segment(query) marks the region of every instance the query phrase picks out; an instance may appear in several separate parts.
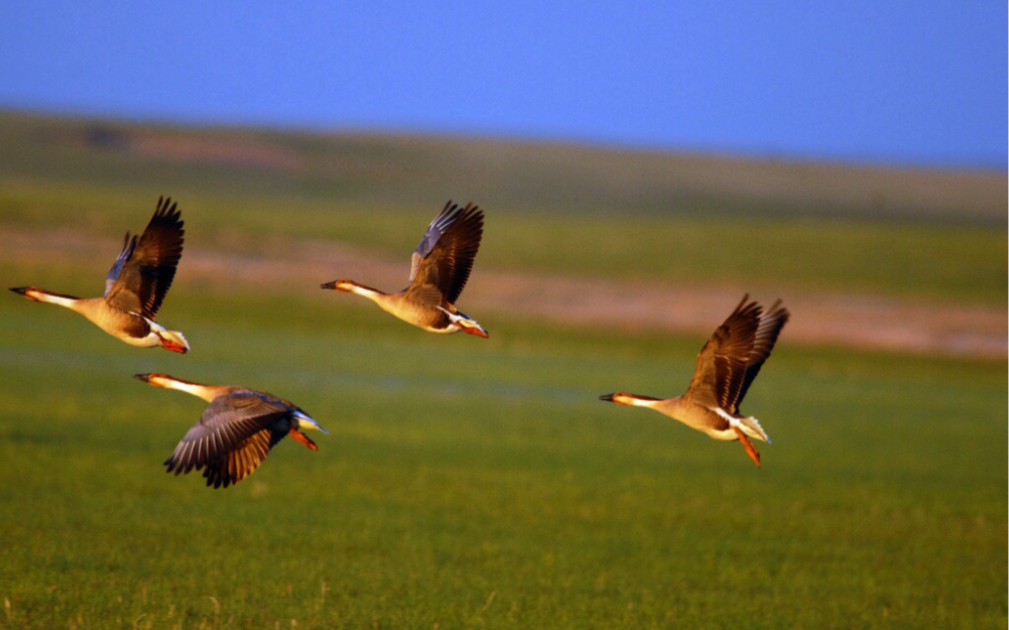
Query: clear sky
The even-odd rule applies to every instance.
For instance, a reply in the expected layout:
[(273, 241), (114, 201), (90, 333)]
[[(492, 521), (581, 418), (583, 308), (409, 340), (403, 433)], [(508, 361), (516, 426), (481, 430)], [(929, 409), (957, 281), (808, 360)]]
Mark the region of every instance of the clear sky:
[(808, 157), (934, 165), (1007, 167), (1007, 3), (1003, 1), (854, 0), (849, 2), (745, 1), (593, 2), (589, 1), (429, 2), (387, 0), (300, 2), (199, 1), (103, 2), (84, 0), (5, 1), (0, 9), (0, 107), (169, 120), (330, 128), (360, 128), (562, 139), (781, 157)]

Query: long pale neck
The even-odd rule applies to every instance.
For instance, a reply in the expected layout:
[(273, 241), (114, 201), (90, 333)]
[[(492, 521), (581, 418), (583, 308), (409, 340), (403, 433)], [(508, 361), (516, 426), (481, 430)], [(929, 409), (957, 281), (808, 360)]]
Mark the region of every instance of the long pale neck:
[(665, 401), (655, 398), (621, 391), (600, 397), (600, 399), (622, 405), (644, 407), (653, 407)]
[(228, 386), (221, 386), (207, 385), (189, 382), (165, 375), (150, 376), (149, 383), (153, 385), (165, 388), (179, 390), (201, 398), (209, 402), (213, 400), (217, 397), (228, 392), (231, 388)]
[(387, 294), (376, 289), (355, 283), (351, 283), (348, 290), (353, 293), (367, 298), (373, 301), (378, 301), (382, 298), (387, 296)]
[(663, 399), (634, 394), (625, 394), (623, 403), (632, 406), (651, 408), (655, 406), (658, 403), (663, 402)]
[(79, 310), (81, 299), (73, 296), (53, 293), (42, 289), (32, 288), (25, 290), (24, 295), (30, 299), (40, 302), (54, 304), (75, 310)]

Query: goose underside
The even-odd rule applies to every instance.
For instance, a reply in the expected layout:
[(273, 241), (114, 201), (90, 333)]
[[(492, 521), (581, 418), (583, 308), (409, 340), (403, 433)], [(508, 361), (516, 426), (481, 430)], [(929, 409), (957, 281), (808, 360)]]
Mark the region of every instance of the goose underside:
[(84, 313), (91, 321), (108, 333), (132, 345), (145, 346), (149, 345), (151, 330), (150, 324), (141, 316), (110, 308), (98, 317), (92, 316), (88, 313)]
[(399, 305), (384, 309), (407, 322), (431, 332), (442, 333), (457, 332), (448, 315), (440, 309), (428, 305), (407, 300), (403, 300)]
[(131, 316), (128, 322), (122, 330), (125, 334), (134, 339), (142, 339), (148, 336), (151, 331), (151, 327), (143, 318), (135, 316)]

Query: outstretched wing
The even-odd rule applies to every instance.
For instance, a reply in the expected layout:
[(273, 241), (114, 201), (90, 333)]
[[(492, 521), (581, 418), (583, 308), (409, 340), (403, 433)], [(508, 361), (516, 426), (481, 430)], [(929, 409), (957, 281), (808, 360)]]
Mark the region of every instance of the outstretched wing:
[(251, 474), (261, 463), (275, 444), (285, 437), (285, 433), (263, 429), (246, 439), (222, 458), (206, 466), (203, 475), (207, 481), (207, 485), (215, 488), (224, 487), (237, 483)]
[(160, 198), (156, 210), (144, 232), (139, 238), (127, 236), (122, 251), (110, 270), (107, 278), (105, 299), (110, 305), (125, 311), (139, 314), (150, 319), (154, 319), (174, 278), (183, 247), (184, 233), (180, 212), (170, 198)]
[(760, 319), (755, 335), (754, 341), (747, 358), (747, 364), (743, 380), (736, 399), (734, 413), (738, 413), (738, 407), (742, 402), (751, 384), (759, 372), (762, 366), (769, 356), (783, 327), (789, 319), (790, 314), (779, 298)]
[(185, 473), (207, 467), (204, 473), (209, 485), (226, 487), (243, 479), (250, 474), (262, 463), (269, 451), (287, 433), (273, 430), (277, 422), (293, 410), (282, 402), (254, 391), (241, 391), (217, 397), (207, 407), (198, 423), (191, 428), (177, 446), (171, 457), (165, 463), (168, 472)]
[(449, 303), (455, 303), (468, 280), (481, 241), (484, 215), (481, 209), (471, 203), (461, 208), (449, 201), (441, 213), (432, 221), (412, 257), (409, 291), (414, 292), (424, 287), (436, 288)]
[(685, 395), (699, 404), (710, 408), (719, 407), (725, 410), (733, 410), (745, 377), (748, 358), (760, 320), (761, 308), (755, 301), (747, 303), (748, 294), (742, 300), (730, 316), (715, 331), (699, 353), (693, 377)]
[(104, 297), (108, 297), (120, 275), (125, 262), (130, 258), (136, 246), (138, 238), (135, 234), (131, 237), (131, 233), (127, 231), (121, 251), (107, 274)]

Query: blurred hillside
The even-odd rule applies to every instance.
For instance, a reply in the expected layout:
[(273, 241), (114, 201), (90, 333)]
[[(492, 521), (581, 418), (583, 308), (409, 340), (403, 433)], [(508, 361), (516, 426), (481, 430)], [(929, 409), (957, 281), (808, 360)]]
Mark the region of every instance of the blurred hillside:
[(9, 180), (28, 179), (145, 189), (155, 182), (178, 181), (177, 196), (189, 187), (201, 191), (208, 187), (221, 194), (255, 195), (424, 209), (449, 195), (459, 199), (476, 199), (497, 210), (703, 215), (761, 215), (902, 220), (983, 225), (1005, 224), (1007, 177), (1005, 172), (933, 170), (756, 159), (545, 142), (347, 132), (319, 132), (212, 127), (191, 127), (0, 112), (0, 175)]

